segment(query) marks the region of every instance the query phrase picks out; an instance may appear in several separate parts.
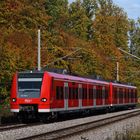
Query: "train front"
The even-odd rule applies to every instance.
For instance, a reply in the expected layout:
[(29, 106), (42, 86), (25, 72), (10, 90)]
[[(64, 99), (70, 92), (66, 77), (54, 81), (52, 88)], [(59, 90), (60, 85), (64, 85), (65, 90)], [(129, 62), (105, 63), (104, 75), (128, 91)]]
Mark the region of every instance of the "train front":
[(19, 115), (24, 119), (28, 117), (37, 117), (38, 113), (43, 112), (47, 110), (49, 110), (49, 89), (50, 91), (48, 84), (49, 86), (49, 77), (47, 73), (34, 73), (30, 72), (32, 73), (18, 73), (14, 75), (12, 84), (11, 93), (10, 103), (11, 105), (11, 112), (15, 112), (14, 113)]

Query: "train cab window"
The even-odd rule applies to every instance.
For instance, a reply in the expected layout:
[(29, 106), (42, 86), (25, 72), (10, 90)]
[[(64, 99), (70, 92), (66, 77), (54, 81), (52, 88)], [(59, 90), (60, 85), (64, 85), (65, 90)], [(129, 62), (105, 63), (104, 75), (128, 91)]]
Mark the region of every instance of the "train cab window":
[(61, 86), (56, 86), (56, 99), (59, 100), (63, 100), (64, 98), (64, 94), (63, 87)]

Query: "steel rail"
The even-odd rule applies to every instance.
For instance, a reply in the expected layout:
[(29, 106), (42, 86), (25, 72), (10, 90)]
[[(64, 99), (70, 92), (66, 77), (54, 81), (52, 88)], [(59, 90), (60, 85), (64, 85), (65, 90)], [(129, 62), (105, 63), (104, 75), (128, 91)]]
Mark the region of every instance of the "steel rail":
[(30, 124), (20, 124), (6, 125), (0, 125), (0, 132), (12, 130), (23, 128), (35, 126), (43, 124), (41, 123), (32, 123)]
[(83, 132), (88, 130), (93, 129), (100, 127), (102, 127), (106, 125), (120, 121), (125, 119), (139, 115), (140, 115), (140, 110), (134, 110), (136, 111), (126, 113), (124, 114), (117, 115), (94, 121), (93, 121), (86, 123), (79, 124), (75, 126), (72, 126), (68, 127), (53, 131), (44, 133), (31, 136), (23, 138), (18, 139), (21, 140), (39, 139), (44, 138), (48, 140), (51, 140), (58, 139), (72, 135), (77, 134), (80, 132)]

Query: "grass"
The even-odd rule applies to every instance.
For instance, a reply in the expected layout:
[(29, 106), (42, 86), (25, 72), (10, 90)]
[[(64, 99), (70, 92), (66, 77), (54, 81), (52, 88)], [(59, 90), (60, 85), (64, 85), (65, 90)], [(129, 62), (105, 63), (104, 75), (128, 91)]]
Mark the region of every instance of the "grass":
[[(132, 131), (126, 131), (126, 133), (121, 133), (121, 134), (117, 132), (115, 134), (115, 138), (112, 140), (140, 140), (140, 129), (135, 130), (137, 131), (133, 130), (135, 131), (131, 130)], [(109, 137), (105, 140), (111, 140), (113, 139)]]

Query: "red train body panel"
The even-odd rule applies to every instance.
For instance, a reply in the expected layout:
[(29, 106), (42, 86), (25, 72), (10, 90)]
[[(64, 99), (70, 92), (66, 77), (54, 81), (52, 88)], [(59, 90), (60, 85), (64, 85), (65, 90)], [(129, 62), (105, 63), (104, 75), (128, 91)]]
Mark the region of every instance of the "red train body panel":
[(51, 72), (39, 72), (37, 73), (16, 73), (13, 78), (12, 86), (11, 91), (11, 111), (14, 112), (26, 111), (26, 108), (34, 109), (35, 108), (38, 113), (67, 111), (74, 110), (96, 109), (101, 108), (106, 108), (122, 106), (135, 106), (137, 102), (137, 94), (136, 87), (134, 86), (130, 86), (117, 83), (112, 83), (96, 80), (84, 78), (73, 76), (53, 73)]

